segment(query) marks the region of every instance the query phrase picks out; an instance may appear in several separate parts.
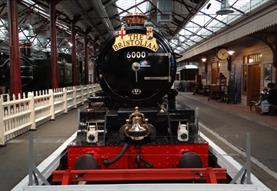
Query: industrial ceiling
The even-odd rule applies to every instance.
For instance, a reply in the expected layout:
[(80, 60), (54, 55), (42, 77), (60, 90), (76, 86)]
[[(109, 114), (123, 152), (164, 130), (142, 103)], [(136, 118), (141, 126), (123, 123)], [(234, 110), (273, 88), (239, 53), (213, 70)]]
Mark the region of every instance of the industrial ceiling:
[[(150, 22), (169, 40), (173, 38), (181, 29), (204, 4), (206, 0), (175, 0), (171, 1), (167, 0), (90, 0), (83, 0), (79, 1), (73, 0), (57, 0), (56, 10), (57, 8), (57, 25), (59, 30), (58, 37), (58, 44), (70, 51), (70, 39), (72, 24), (73, 21), (78, 32), (77, 39), (82, 42), (82, 35), (87, 32), (94, 47), (99, 47), (106, 38), (120, 28), (122, 19), (123, 16), (129, 13), (142, 13), (148, 16)], [(49, 27), (50, 18), (49, 9), (49, 4), (51, 0), (21, 0), (18, 4), (18, 18), (20, 29), (20, 39), (26, 40), (31, 42), (39, 47), (50, 49)], [(0, 37), (4, 38), (8, 38), (4, 29), (7, 29), (7, 15), (6, 0), (0, 0), (1, 32)]]

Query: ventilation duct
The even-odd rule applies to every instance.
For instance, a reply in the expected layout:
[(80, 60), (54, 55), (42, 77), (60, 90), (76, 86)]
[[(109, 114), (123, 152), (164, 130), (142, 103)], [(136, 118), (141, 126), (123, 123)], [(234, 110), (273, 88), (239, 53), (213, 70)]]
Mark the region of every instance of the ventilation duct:
[(228, 0), (222, 0), (221, 5), (221, 9), (215, 13), (218, 15), (225, 15), (230, 14), (234, 12), (231, 8), (228, 2)]
[(165, 0), (158, 0), (157, 3), (158, 12), (157, 15), (157, 21), (158, 23), (163, 22), (170, 22), (172, 19), (173, 3), (173, 1)]

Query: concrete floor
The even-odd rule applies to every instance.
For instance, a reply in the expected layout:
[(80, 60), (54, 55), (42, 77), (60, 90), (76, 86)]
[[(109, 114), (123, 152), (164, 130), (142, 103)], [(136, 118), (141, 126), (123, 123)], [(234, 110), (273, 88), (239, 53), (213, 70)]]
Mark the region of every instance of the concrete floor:
[[(67, 114), (59, 115), (54, 121), (50, 121), (38, 127), (37, 131), (33, 131), (34, 145), (34, 161), (36, 165), (37, 165), (48, 156), (76, 131), (77, 125), (77, 109), (71, 111)], [(0, 148), (0, 191), (7, 191), (14, 187), (23, 177), (25, 177), (28, 171), (28, 142), (29, 138), (28, 133), (26, 133), (8, 142), (6, 146)]]
[[(276, 147), (277, 143), (277, 129), (266, 124), (260, 123), (259, 116), (255, 117), (256, 113), (250, 119), (249, 115), (246, 119), (243, 110), (241, 113), (237, 110), (232, 109), (233, 106), (225, 103), (215, 103), (215, 101), (210, 101), (210, 102), (197, 99), (197, 96), (195, 96), (190, 93), (179, 93), (177, 101), (180, 106), (187, 105), (193, 108), (199, 107), (199, 120), (203, 125), (201, 131), (207, 136), (214, 141), (228, 153), (241, 162), (245, 161), (245, 158), (235, 151), (230, 146), (230, 145), (234, 146), (241, 151), (244, 152), (246, 143), (245, 139), (247, 131), (251, 133), (251, 139), (252, 155), (256, 160), (264, 165), (260, 165), (252, 164), (254, 174), (274, 190), (277, 190), (277, 180), (271, 176), (276, 176), (277, 168), (277, 151)], [(222, 143), (222, 139), (226, 140), (227, 144)], [(265, 171), (265, 167), (269, 167), (269, 171)], [(208, 130), (204, 127), (208, 127)]]
[[(227, 144), (222, 142), (222, 138), (226, 140), (240, 150), (244, 152), (245, 144), (245, 133), (250, 131), (252, 139), (252, 155), (259, 161), (267, 167), (273, 172), (277, 172), (277, 151), (276, 147), (277, 143), (277, 128), (265, 124), (260, 122), (258, 117), (256, 118), (246, 117), (237, 111), (225, 107), (233, 107), (222, 102), (218, 107), (213, 107), (217, 103), (210, 102), (208, 103), (190, 94), (180, 93), (177, 99), (179, 106), (186, 105), (194, 108), (198, 106), (199, 110), (200, 123), (210, 128), (208, 131), (203, 128), (201, 130), (204, 134), (210, 138), (227, 152), (240, 162), (244, 162), (245, 158), (235, 151)], [(35, 164), (38, 164), (50, 154), (70, 136), (76, 131), (77, 123), (77, 110), (72, 110), (67, 114), (59, 116), (55, 121), (48, 122), (38, 127), (38, 130), (33, 132), (35, 144), (34, 145), (34, 154)], [(10, 190), (14, 186), (27, 174), (28, 154), (28, 133), (27, 133), (12, 140), (4, 147), (0, 147), (0, 191)], [(253, 172), (273, 190), (277, 190), (277, 181), (263, 169), (259, 165), (253, 164)]]

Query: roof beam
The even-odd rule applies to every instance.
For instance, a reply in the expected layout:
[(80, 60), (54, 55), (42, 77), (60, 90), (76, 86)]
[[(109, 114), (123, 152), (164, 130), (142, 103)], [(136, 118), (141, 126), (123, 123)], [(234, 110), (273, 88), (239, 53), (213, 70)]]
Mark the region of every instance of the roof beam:
[(136, 8), (135, 7), (140, 5), (146, 2), (147, 1), (149, 0), (145, 0), (141, 2), (132, 6), (125, 10), (121, 8), (116, 5), (112, 5), (115, 7), (121, 9), (119, 10), (123, 10), (121, 12), (116, 14), (111, 17), (112, 18), (119, 16), (125, 12), (130, 13), (128, 11), (132, 9), (132, 8)]
[(267, 4), (263, 5), (261, 9), (257, 9), (245, 17), (240, 18), (233, 22), (232, 27), (225, 29), (220, 30), (218, 34), (210, 38), (205, 41), (200, 42), (186, 51), (183, 55), (182, 60), (184, 60), (192, 57), (214, 48), (233, 41), (253, 33), (264, 29), (270, 26), (276, 25), (277, 22), (274, 16), (277, 14), (277, 5), (272, 2), (268, 2)]

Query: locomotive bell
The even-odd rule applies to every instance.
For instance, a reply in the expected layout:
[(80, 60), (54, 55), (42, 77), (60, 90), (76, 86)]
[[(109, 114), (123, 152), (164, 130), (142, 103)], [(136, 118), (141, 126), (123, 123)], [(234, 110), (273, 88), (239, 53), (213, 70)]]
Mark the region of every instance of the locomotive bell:
[(139, 112), (138, 107), (135, 107), (135, 111), (131, 114), (130, 115), (128, 119), (126, 119), (126, 124), (121, 127), (121, 132), (122, 130), (125, 137), (127, 137), (134, 141), (138, 141), (142, 140), (147, 137), (151, 134), (151, 129), (154, 128), (151, 124), (148, 123), (148, 119), (146, 118), (145, 117), (143, 113)]

